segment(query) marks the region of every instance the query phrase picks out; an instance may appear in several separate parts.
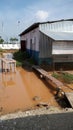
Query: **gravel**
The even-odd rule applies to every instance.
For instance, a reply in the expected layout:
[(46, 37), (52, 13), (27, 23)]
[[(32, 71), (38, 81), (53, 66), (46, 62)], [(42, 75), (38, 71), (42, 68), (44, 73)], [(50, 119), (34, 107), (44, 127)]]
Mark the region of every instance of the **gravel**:
[(43, 108), (41, 108), (34, 110), (23, 112), (20, 111), (16, 113), (4, 115), (0, 117), (0, 130), (57, 130), (55, 129), (60, 130), (73, 130), (73, 109), (63, 109), (61, 110), (55, 107), (50, 107), (49, 109)]

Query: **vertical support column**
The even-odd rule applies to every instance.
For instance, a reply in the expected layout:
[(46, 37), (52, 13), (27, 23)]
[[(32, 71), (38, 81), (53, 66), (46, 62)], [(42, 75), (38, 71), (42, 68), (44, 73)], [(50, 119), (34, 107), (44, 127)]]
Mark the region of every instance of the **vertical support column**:
[(14, 63), (14, 72), (16, 72), (16, 60)]
[(2, 71), (3, 73), (3, 60), (1, 60)]

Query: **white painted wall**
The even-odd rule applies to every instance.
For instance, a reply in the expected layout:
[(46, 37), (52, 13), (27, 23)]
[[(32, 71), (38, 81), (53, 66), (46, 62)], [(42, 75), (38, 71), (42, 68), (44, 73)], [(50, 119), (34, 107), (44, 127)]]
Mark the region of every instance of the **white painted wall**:
[[(20, 37), (20, 40), (26, 40), (27, 41), (27, 44), (26, 47), (27, 49), (30, 49), (30, 41), (32, 39), (33, 42), (33, 46), (35, 46), (33, 47), (33, 50), (35, 50), (35, 51), (39, 51), (39, 28), (34, 29), (31, 31), (25, 34), (25, 35), (23, 35)], [(35, 39), (37, 39), (35, 40)], [(36, 41), (36, 42), (35, 42)]]
[(17, 44), (0, 44), (0, 49), (20, 49), (20, 44), (19, 43)]
[(59, 42), (53, 42), (52, 50), (53, 60), (55, 62), (73, 62), (73, 42), (61, 42), (57, 41)]
[(73, 54), (73, 42), (53, 42), (52, 47), (52, 54), (57, 54), (55, 55), (62, 54)]

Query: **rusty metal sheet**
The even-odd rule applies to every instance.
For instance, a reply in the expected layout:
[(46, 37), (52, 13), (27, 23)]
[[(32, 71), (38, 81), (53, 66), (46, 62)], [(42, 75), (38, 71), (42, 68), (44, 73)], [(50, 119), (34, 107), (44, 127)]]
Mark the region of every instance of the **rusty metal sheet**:
[(72, 107), (73, 109), (73, 92), (67, 92), (69, 93), (65, 93), (65, 95), (67, 99)]

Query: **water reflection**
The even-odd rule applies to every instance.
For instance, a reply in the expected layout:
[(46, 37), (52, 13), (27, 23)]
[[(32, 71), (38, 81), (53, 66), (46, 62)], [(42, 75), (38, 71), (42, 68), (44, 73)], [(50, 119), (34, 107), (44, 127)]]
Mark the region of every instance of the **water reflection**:
[(15, 85), (15, 74), (9, 73), (11, 74), (2, 74), (2, 82), (5, 87), (11, 86)]

